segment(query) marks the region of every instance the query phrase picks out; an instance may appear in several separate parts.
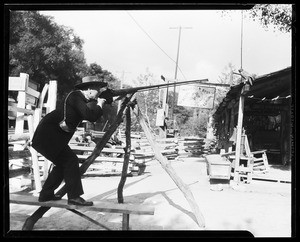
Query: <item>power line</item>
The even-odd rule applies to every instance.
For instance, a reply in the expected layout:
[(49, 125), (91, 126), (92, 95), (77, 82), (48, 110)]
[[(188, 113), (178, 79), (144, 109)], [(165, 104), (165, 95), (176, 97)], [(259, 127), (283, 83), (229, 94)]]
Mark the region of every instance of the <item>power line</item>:
[[(161, 48), (152, 38), (143, 28), (134, 18), (128, 11), (126, 11), (127, 13), (138, 26), (150, 39), (167, 57), (177, 65), (177, 62), (174, 60)], [(186, 80), (186, 78), (179, 66), (177, 66), (178, 69), (181, 73), (185, 80)]]

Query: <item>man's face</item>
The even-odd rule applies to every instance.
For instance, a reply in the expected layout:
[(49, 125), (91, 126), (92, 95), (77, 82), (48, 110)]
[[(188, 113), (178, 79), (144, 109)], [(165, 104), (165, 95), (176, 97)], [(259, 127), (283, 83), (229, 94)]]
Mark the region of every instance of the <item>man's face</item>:
[(88, 89), (88, 90), (87, 94), (89, 99), (95, 99), (97, 97), (98, 91), (99, 90), (93, 89)]

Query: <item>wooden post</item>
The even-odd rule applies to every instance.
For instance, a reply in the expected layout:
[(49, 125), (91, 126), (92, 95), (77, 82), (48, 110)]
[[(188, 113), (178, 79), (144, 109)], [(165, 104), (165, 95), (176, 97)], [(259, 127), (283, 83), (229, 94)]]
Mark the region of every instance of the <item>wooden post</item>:
[(235, 182), (239, 182), (239, 171), (238, 171), (240, 163), (241, 145), (242, 132), (243, 124), (244, 103), (244, 97), (246, 86), (244, 85), (240, 93), (238, 110), (238, 114), (237, 129), (236, 143), (235, 158), (234, 180)]
[[(36, 192), (38, 192), (40, 191), (42, 187), (41, 183), (40, 172), (38, 161), (38, 158), (36, 150), (30, 146), (29, 149), (31, 153), (32, 165), (34, 180), (34, 184)], [(28, 125), (30, 137), (30, 140), (32, 140), (35, 128), (34, 127), (34, 119), (33, 115), (29, 115), (28, 118)], [(35, 112), (36, 114), (36, 111)]]
[[(46, 114), (51, 112), (51, 111), (55, 110), (56, 106), (57, 96), (57, 81), (53, 80), (48, 83), (50, 84), (45, 84), (45, 85), (42, 91), (42, 94), (39, 100), (39, 106), (38, 106), (40, 110), (40, 119), (42, 116), (42, 111), (43, 106), (46, 106)], [(47, 179), (48, 175), (48, 171), (50, 166), (50, 162), (45, 158), (44, 157), (43, 175), (43, 179), (44, 181)], [(48, 97), (46, 105), (44, 105), (44, 99), (47, 91), (48, 89)]]
[[(88, 168), (100, 154), (100, 153), (106, 144), (109, 140), (112, 134), (114, 133), (121, 123), (123, 119), (124, 111), (126, 107), (127, 103), (131, 101), (133, 94), (128, 98), (126, 97), (123, 102), (115, 120), (110, 127), (108, 131), (106, 131), (106, 132), (102, 138), (97, 144), (92, 153), (84, 162), (80, 167), (80, 174), (84, 174)], [(32, 230), (35, 223), (52, 207), (39, 207), (31, 216), (27, 218), (22, 228), (22, 230)], [(67, 193), (65, 184), (56, 194), (56, 195), (63, 196)]]
[(42, 109), (44, 102), (45, 97), (48, 90), (48, 94), (49, 92), (49, 84), (46, 83), (44, 86), (42, 91), (39, 97), (37, 108), (38, 108)]
[(155, 143), (154, 138), (149, 129), (144, 118), (139, 109), (137, 105), (134, 110), (134, 113), (139, 121), (143, 129), (148, 141), (150, 144), (154, 152), (155, 158), (159, 161), (163, 168), (168, 174), (172, 179), (180, 190), (182, 191), (190, 206), (196, 218), (196, 221), (199, 226), (200, 227), (204, 228), (205, 226), (205, 221), (203, 216), (194, 198), (192, 193), (189, 189), (189, 188), (181, 179), (176, 173), (172, 166), (171, 166), (167, 160), (161, 153), (159, 146)]
[[(26, 103), (26, 92), (25, 92), (27, 84), (28, 84), (29, 80), (29, 75), (25, 73), (20, 73), (20, 78), (22, 78), (22, 81), (25, 88), (24, 90), (18, 92), (17, 101), (18, 101), (17, 106), (19, 108), (25, 109)], [(17, 112), (16, 122), (15, 129), (15, 134), (22, 133), (24, 133), (24, 119), (20, 117), (24, 116), (23, 115), (23, 113)], [(16, 150), (21, 150), (23, 149), (22, 145), (16, 144), (15, 144), (13, 149)]]
[(125, 131), (126, 141), (126, 146), (125, 150), (124, 161), (122, 169), (121, 179), (118, 186), (118, 193), (117, 191), (118, 197), (118, 203), (122, 203), (124, 202), (123, 193), (123, 188), (126, 181), (128, 167), (130, 155), (131, 147), (131, 134), (130, 136), (131, 128), (131, 113), (130, 107), (126, 107), (126, 112), (125, 110), (126, 118), (126, 127)]
[(48, 97), (47, 102), (47, 110), (48, 108), (47, 113), (48, 113), (56, 109), (57, 95), (57, 81), (55, 80), (51, 80), (49, 83)]
[(122, 216), (122, 230), (129, 230), (129, 214), (127, 214), (123, 213)]

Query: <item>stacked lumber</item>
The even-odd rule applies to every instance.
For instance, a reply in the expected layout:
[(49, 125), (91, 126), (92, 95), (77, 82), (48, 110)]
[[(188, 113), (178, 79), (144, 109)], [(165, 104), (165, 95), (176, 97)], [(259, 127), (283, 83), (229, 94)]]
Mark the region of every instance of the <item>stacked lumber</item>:
[(204, 154), (204, 145), (205, 143), (204, 138), (190, 137), (186, 137), (178, 140), (178, 146), (179, 154), (183, 156), (200, 156)]

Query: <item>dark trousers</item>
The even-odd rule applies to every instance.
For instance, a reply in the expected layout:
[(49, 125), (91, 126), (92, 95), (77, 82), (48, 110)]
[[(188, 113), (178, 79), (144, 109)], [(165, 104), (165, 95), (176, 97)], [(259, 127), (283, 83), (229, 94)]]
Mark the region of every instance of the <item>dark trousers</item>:
[(42, 154), (55, 165), (49, 174), (44, 184), (40, 193), (40, 196), (46, 197), (54, 195), (54, 190), (58, 188), (64, 179), (68, 198), (69, 199), (76, 198), (84, 193), (82, 185), (78, 159), (76, 155), (68, 145), (54, 158), (50, 159), (47, 158), (47, 154)]

